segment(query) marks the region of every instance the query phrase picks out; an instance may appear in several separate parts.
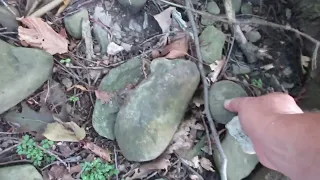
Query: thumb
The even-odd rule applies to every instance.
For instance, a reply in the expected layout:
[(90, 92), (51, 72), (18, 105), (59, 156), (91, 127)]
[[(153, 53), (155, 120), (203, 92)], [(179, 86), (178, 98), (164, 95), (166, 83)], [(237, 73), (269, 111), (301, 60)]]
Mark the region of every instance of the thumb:
[(241, 107), (248, 98), (249, 97), (244, 97), (242, 98), (235, 98), (227, 100), (224, 103), (224, 107), (228, 110), (232, 112), (239, 112)]

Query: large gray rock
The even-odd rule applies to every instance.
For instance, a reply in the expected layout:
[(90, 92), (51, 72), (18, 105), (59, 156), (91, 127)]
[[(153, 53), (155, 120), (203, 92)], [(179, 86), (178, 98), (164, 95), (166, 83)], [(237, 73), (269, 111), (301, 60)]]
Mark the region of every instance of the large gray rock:
[(80, 11), (76, 12), (77, 13), (71, 15), (64, 18), (64, 23), (67, 31), (73, 38), (77, 39), (81, 39), (82, 37), (82, 20), (85, 19), (89, 19), (88, 11), (85, 9), (81, 9)]
[(172, 60), (168, 60), (164, 58), (160, 58), (152, 61), (151, 66), (151, 73), (146, 80), (139, 84), (126, 101), (124, 105), (120, 110), (117, 117), (115, 127), (115, 135), (121, 151), (126, 158), (131, 161), (148, 161), (157, 158), (166, 148), (169, 144), (180, 122), (183, 117), (189, 101), (190, 101), (200, 81), (200, 75), (195, 63), (182, 59)]
[[(259, 162), (257, 156), (254, 154), (248, 154), (244, 153), (242, 149), (236, 140), (228, 133), (226, 133), (226, 137), (225, 138), (222, 142), (222, 147), (226, 156), (228, 160), (227, 167), (227, 179), (230, 180), (240, 180), (248, 176)], [(214, 150), (214, 159), (215, 163), (218, 167), (218, 169), (220, 169), (222, 161), (220, 156), (217, 150)]]
[(0, 85), (0, 114), (12, 107), (27, 97), (40, 87), (47, 79), (51, 75), (53, 64), (53, 57), (49, 54), (44, 51), (36, 49), (17, 47), (15, 47), (1, 40), (0, 41)]
[(97, 99), (95, 105), (92, 120), (93, 126), (96, 131), (100, 135), (109, 139), (113, 140), (115, 139), (114, 132), (114, 126), (117, 114), (122, 104), (121, 92), (129, 85), (135, 85), (141, 79), (143, 75), (142, 68), (142, 60), (139, 58), (134, 58), (116, 68), (112, 69), (102, 80), (99, 86), (99, 90), (109, 92), (107, 93), (113, 94), (111, 100), (105, 104), (102, 104), (100, 100)]
[(208, 8), (206, 8), (209, 13), (217, 15), (218, 14), (220, 14), (220, 9), (215, 1), (210, 1), (209, 3), (208, 1), (207, 7)]
[(209, 99), (210, 111), (215, 121), (219, 123), (226, 124), (230, 121), (231, 121), (234, 116), (236, 116), (236, 114), (229, 111), (224, 108), (224, 104), (225, 100), (231, 99), (237, 97), (243, 97), (247, 96), (247, 94), (243, 88), (239, 85), (231, 81), (224, 80), (213, 84), (210, 89), (209, 92)]
[(213, 26), (207, 26), (203, 31), (200, 36), (199, 38), (200, 40), (200, 46), (203, 60), (207, 63), (211, 63), (210, 64), (216, 61), (216, 60), (220, 60), (222, 56), (222, 51), (225, 41), (225, 34), (218, 29)]
[(118, 0), (119, 3), (124, 6), (128, 8), (133, 12), (137, 12), (138, 11), (142, 8), (143, 8), (147, 1), (148, 0)]
[(27, 164), (23, 165), (18, 165), (14, 166), (2, 167), (0, 169), (0, 179), (3, 180), (43, 180), (43, 179), (41, 175), (34, 166)]
[[(16, 16), (11, 13), (5, 6), (0, 6), (0, 23), (3, 27), (7, 28), (7, 31), (17, 31), (19, 24), (17, 20), (16, 21)], [(19, 16), (19, 14), (18, 10), (14, 7), (13, 6), (9, 6), (13, 12), (15, 12), (16, 15)]]

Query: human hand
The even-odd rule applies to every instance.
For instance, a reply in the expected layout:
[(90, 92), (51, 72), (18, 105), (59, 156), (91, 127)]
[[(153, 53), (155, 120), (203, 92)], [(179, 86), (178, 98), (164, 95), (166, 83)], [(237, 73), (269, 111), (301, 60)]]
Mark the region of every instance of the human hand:
[(265, 166), (278, 171), (286, 173), (295, 169), (286, 170), (280, 169), (283, 167), (289, 167), (290, 163), (289, 159), (294, 159), (297, 154), (293, 153), (292, 154), (288, 153), (288, 148), (282, 146), (285, 146), (287, 141), (291, 143), (289, 135), (295, 132), (288, 133), (284, 133), (287, 125), (281, 124), (284, 115), (293, 114), (299, 114), (303, 112), (297, 105), (292, 97), (286, 94), (278, 93), (274, 93), (263, 96), (255, 97), (234, 98), (225, 102), (225, 108), (233, 112), (237, 112), (244, 132), (249, 136), (253, 144), (254, 148), (261, 163)]

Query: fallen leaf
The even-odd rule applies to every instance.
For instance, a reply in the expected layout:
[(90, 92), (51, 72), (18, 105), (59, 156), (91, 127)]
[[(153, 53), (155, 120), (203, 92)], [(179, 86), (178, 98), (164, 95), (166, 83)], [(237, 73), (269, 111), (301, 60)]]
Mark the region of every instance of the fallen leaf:
[(65, 166), (53, 165), (52, 166), (48, 172), (49, 178), (49, 179), (56, 180), (74, 180), (74, 179), (71, 175), (74, 173), (80, 172), (81, 170), (81, 169), (80, 165), (76, 165), (70, 168), (70, 172), (69, 173)]
[(59, 33), (62, 37), (67, 38), (67, 33), (65, 29), (66, 28), (61, 28)]
[(96, 98), (100, 100), (102, 104), (108, 103), (111, 99), (113, 96), (113, 94), (111, 93), (109, 93), (105, 91), (95, 90), (95, 92)]
[(163, 48), (160, 50), (156, 50), (152, 52), (152, 57), (155, 58), (159, 57), (163, 57), (163, 56), (169, 59), (174, 59), (180, 57), (182, 57), (188, 55), (188, 36), (184, 35), (185, 36), (179, 39), (178, 39), (167, 45)]
[(146, 177), (152, 172), (158, 170), (166, 170), (166, 172), (168, 168), (171, 164), (169, 158), (170, 160), (170, 155), (163, 155), (154, 160), (143, 164), (139, 167), (133, 170), (134, 172), (134, 174), (130, 177), (126, 178), (126, 180), (142, 179)]
[(172, 11), (177, 9), (174, 7), (170, 7), (166, 9), (160, 13), (156, 15), (154, 15), (155, 20), (157, 21), (159, 25), (162, 30), (163, 33), (165, 33), (169, 32), (171, 24), (172, 24)]
[(200, 160), (200, 163), (201, 167), (202, 167), (206, 170), (208, 171), (215, 172), (214, 168), (213, 170), (213, 166), (211, 162), (211, 161), (204, 157), (203, 156)]
[(64, 143), (60, 145), (58, 145), (59, 151), (60, 152), (62, 156), (67, 157), (68, 157), (74, 153), (75, 153), (73, 149), (72, 151), (69, 145), (69, 144)]
[(109, 162), (111, 161), (111, 156), (110, 158), (111, 153), (108, 149), (104, 149), (98, 146), (91, 142), (86, 142), (83, 147), (83, 148), (91, 150), (92, 152), (100, 157), (105, 160)]
[(45, 108), (40, 109), (39, 113), (35, 111), (30, 108), (27, 104), (23, 103), (21, 103), (22, 109), (21, 113), (15, 112), (10, 112), (5, 115), (3, 119), (18, 128), (18, 132), (23, 132), (34, 131), (39, 132), (43, 130), (49, 123), (54, 122), (53, 116), (52, 115), (50, 111)]
[(71, 1), (72, 0), (63, 0), (63, 3), (59, 8), (55, 16), (57, 17), (67, 8)]
[(212, 71), (213, 72), (209, 74), (209, 76), (212, 82), (216, 82), (217, 80), (218, 75), (219, 75), (223, 68), (225, 63), (225, 60), (221, 59), (223, 60), (217, 60), (212, 64), (210, 64), (210, 67)]
[(43, 134), (46, 138), (52, 141), (58, 141), (75, 142), (79, 142), (79, 141), (84, 139), (86, 135), (84, 128), (79, 127), (76, 123), (72, 122), (68, 122), (64, 123), (60, 122), (56, 122), (48, 124)]
[(72, 86), (66, 90), (69, 91), (75, 88), (79, 89), (83, 91), (87, 91), (89, 90), (85, 87), (81, 85), (74, 85)]
[(197, 122), (196, 118), (190, 118), (182, 122), (173, 137), (171, 143), (168, 147), (166, 152), (169, 154), (179, 151), (184, 151), (188, 150), (193, 146), (195, 137), (192, 137), (190, 134), (191, 129), (205, 130), (204, 129), (204, 128), (201, 124), (197, 123)]
[(68, 42), (64, 37), (57, 33), (46, 23), (40, 18), (30, 17), (25, 18), (21, 19), (21, 22), (29, 28), (25, 28), (21, 26), (19, 26), (18, 31), (20, 41), (27, 42), (30, 46), (39, 48), (44, 50), (50, 54), (54, 55), (55, 54), (62, 54), (68, 52)]

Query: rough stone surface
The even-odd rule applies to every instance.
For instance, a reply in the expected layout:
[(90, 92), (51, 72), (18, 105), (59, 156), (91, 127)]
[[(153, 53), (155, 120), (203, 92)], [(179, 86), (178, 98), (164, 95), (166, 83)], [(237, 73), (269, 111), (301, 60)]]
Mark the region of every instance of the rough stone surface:
[(206, 8), (209, 13), (217, 15), (218, 14), (220, 14), (220, 9), (215, 1), (210, 1), (209, 3), (208, 1), (207, 7), (208, 8)]
[[(4, 6), (0, 6), (0, 23), (2, 26), (7, 28), (7, 31), (17, 31), (19, 24), (17, 20), (16, 21), (16, 16), (15, 16)], [(15, 7), (11, 6), (9, 7), (15, 12), (17, 16), (19, 16), (19, 12), (18, 11)]]
[(216, 61), (217, 60), (221, 59), (222, 55), (222, 51), (225, 41), (225, 34), (218, 29), (213, 26), (207, 26), (203, 31), (200, 36), (199, 38), (200, 40), (200, 46), (203, 60), (207, 63), (212, 63)]
[(236, 75), (245, 74), (247, 74), (251, 72), (251, 68), (249, 66), (243, 65), (232, 64), (232, 73)]
[[(101, 54), (103, 54), (107, 53), (107, 49), (110, 40), (108, 32), (99, 24), (98, 23), (94, 23), (93, 25), (93, 29), (94, 35), (98, 42), (100, 46), (101, 50), (100, 49)], [(111, 17), (110, 13), (105, 13), (105, 11), (102, 6), (96, 6), (95, 9), (93, 17), (96, 21), (98, 21), (102, 23), (108, 27), (112, 27), (111, 25), (112, 21), (112, 17)]]
[(240, 10), (242, 2), (242, 0), (232, 0), (233, 10), (234, 8), (235, 13), (238, 13)]
[(181, 59), (173, 60), (168, 60), (164, 58), (160, 58), (152, 61), (151, 66), (151, 73), (146, 80), (139, 84), (128, 98), (126, 103), (120, 110), (117, 117), (115, 127), (115, 135), (121, 151), (126, 158), (131, 161), (148, 161), (157, 158), (166, 148), (169, 144), (180, 122), (183, 117), (189, 101), (190, 101), (200, 81), (200, 75), (195, 63)]
[(218, 123), (227, 124), (236, 114), (229, 111), (224, 108), (224, 104), (225, 100), (231, 99), (237, 97), (245, 97), (248, 95), (247, 94), (243, 88), (239, 85), (231, 81), (224, 80), (213, 84), (210, 89), (209, 92), (209, 98), (210, 110), (213, 117)]
[(253, 13), (253, 9), (252, 4), (248, 3), (244, 3), (241, 7), (241, 13), (244, 14), (252, 14)]
[(246, 36), (249, 41), (253, 43), (259, 41), (261, 38), (261, 34), (257, 31), (253, 30), (255, 31), (251, 31), (247, 33), (246, 32)]
[(15, 47), (1, 40), (0, 41), (0, 85), (0, 114), (12, 107), (30, 95), (44, 83), (50, 75), (52, 71), (53, 63), (53, 57), (49, 54), (44, 51), (36, 49), (17, 47)]
[(89, 19), (88, 11), (85, 9), (83, 9), (79, 11), (72, 15), (68, 16), (64, 18), (64, 23), (67, 31), (72, 37), (77, 39), (81, 39), (82, 35), (82, 26), (81, 26), (83, 18), (84, 19)]
[(144, 6), (147, 1), (148, 0), (118, 0), (119, 3), (125, 7), (129, 8), (131, 11), (135, 12), (139, 11), (143, 6), (144, 8)]
[(100, 100), (96, 100), (92, 120), (93, 126), (96, 131), (100, 135), (109, 139), (113, 140), (115, 139), (114, 132), (114, 126), (116, 119), (117, 114), (119, 110), (123, 100), (120, 96), (121, 90), (125, 89), (126, 86), (130, 85), (134, 85), (142, 78), (143, 74), (141, 67), (142, 66), (142, 62), (140, 58), (133, 58), (120, 66), (111, 70), (102, 80), (99, 86), (99, 90), (114, 94), (113, 98), (106, 104), (102, 104)]
[[(230, 180), (240, 180), (248, 176), (259, 162), (257, 156), (254, 154), (252, 155), (244, 153), (242, 149), (236, 140), (228, 133), (226, 133), (226, 137), (225, 138), (222, 142), (222, 147), (227, 158), (229, 163), (227, 165), (227, 175), (228, 175), (227, 179)], [(217, 150), (214, 150), (214, 159), (215, 163), (218, 167), (220, 170), (221, 162), (222, 162), (219, 154)]]
[(3, 180), (43, 180), (43, 179), (41, 175), (34, 166), (27, 164), (23, 165), (18, 165), (14, 166), (2, 167), (0, 169), (0, 179)]

